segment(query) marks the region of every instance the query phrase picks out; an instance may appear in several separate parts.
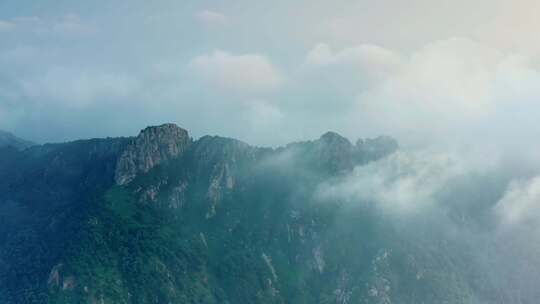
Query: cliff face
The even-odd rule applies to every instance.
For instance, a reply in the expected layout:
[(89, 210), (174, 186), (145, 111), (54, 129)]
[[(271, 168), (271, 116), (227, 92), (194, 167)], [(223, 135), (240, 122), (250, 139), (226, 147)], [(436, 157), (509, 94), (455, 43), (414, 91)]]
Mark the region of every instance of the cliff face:
[(149, 127), (141, 131), (139, 135), (133, 139), (121, 156), (118, 162), (115, 177), (116, 184), (123, 185), (129, 183), (140, 173), (145, 173), (156, 166), (179, 156), (189, 147), (192, 142), (187, 131), (173, 124), (166, 124), (159, 126)]

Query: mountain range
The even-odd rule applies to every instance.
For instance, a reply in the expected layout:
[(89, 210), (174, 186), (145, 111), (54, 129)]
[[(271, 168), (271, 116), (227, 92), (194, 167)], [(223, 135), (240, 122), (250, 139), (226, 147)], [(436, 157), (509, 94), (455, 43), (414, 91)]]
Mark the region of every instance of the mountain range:
[(172, 124), (144, 128), (137, 137), (81, 140), (57, 144), (37, 145), (0, 133), (0, 303), (12, 304), (29, 303), (329, 303), (482, 303), (479, 298), (504, 299), (497, 291), (500, 286), (479, 279), (470, 265), (465, 245), (451, 239), (441, 242), (436, 223), (431, 231), (416, 231), (411, 225), (396, 226), (370, 203), (352, 205), (320, 194), (320, 186), (397, 153), (398, 143), (390, 137), (358, 140), (355, 144), (336, 133), (328, 132), (316, 140), (292, 143), (278, 148), (255, 147), (234, 139), (215, 136), (205, 136), (195, 140), (184, 129)]

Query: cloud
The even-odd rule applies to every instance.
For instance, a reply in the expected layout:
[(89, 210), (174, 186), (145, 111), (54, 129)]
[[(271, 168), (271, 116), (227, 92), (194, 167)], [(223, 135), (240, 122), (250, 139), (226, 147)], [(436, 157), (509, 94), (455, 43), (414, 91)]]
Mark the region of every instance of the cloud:
[(263, 129), (269, 126), (276, 127), (284, 116), (281, 110), (275, 106), (263, 101), (258, 100), (254, 100), (249, 102), (248, 111), (246, 115), (251, 124), (256, 129)]
[(279, 87), (284, 81), (281, 73), (270, 61), (266, 56), (258, 54), (253, 54), (233, 55), (223, 51), (217, 51), (208, 55), (201, 55), (192, 59), (189, 65), (195, 73), (198, 76), (210, 86), (222, 90), (229, 90), (237, 93), (246, 94), (255, 94), (269, 92)]
[(534, 229), (538, 231), (540, 222), (540, 218), (539, 214), (540, 210), (540, 177), (537, 176), (530, 179), (513, 181), (509, 186), (504, 196), (497, 204), (495, 210), (505, 228), (513, 228), (518, 226), (527, 225), (529, 228), (531, 223), (535, 225)]
[(227, 16), (219, 12), (205, 9), (201, 11), (196, 14), (197, 19), (202, 23), (208, 26), (221, 26), (226, 25), (230, 22)]
[[(413, 31), (411, 35), (423, 37), (404, 47), (399, 42), (411, 37), (403, 34), (400, 10), (388, 11), (386, 1), (368, 10), (351, 2), (344, 4), (345, 10), (326, 4), (311, 6), (292, 16), (285, 13), (291, 4), (281, 4), (263, 14), (259, 5), (231, 6), (231, 13), (207, 6), (200, 6), (194, 10), (179, 2), (174, 10), (158, 6), (142, 5), (125, 14), (122, 20), (111, 17), (122, 8), (111, 3), (111, 14), (96, 14), (97, 9), (79, 10), (74, 14), (60, 14), (56, 11), (23, 10), (29, 17), (5, 16), (4, 19), (16, 25), (17, 35), (9, 35), (9, 41), (2, 45), (0, 53), (19, 48), (16, 61), (14, 54), (0, 58), (2, 87), (20, 81), (39, 87), (48, 71), (61, 66), (87, 74), (117, 74), (144, 81), (141, 85), (150, 107), (158, 103), (179, 104), (176, 108), (197, 108), (202, 103), (213, 105), (219, 102), (223, 104), (219, 110), (228, 113), (222, 117), (243, 116), (247, 111), (238, 111), (237, 102), (245, 103), (251, 100), (264, 100), (282, 114), (279, 126), (261, 124), (259, 131), (280, 129), (287, 136), (277, 143), (316, 137), (330, 128), (351, 137), (386, 134), (394, 136), (405, 146), (464, 141), (470, 147), (490, 143), (495, 146), (485, 150), (500, 151), (499, 143), (504, 140), (508, 149), (526, 151), (527, 140), (540, 134), (540, 125), (534, 122), (540, 113), (537, 100), (540, 95), (538, 58), (531, 54), (500, 50), (466, 38), (446, 39), (451, 33), (444, 32), (436, 37)], [(343, 17), (352, 20), (351, 40), (342, 40), (311, 33), (308, 29)], [(205, 30), (206, 21), (215, 24), (229, 23), (227, 28), (235, 31), (219, 31), (219, 37)], [(15, 101), (29, 109), (41, 99), (33, 92)], [(170, 119), (170, 109), (154, 109), (153, 120)], [(150, 26), (140, 21), (140, 12), (145, 12), (161, 21)], [(92, 27), (109, 29), (96, 35), (76, 35)], [(147, 70), (158, 62), (173, 63), (168, 66), (160, 65), (161, 72), (153, 73)], [(117, 98), (144, 99), (115, 93), (109, 99)], [(219, 127), (216, 121), (209, 119), (206, 124)], [(73, 70), (73, 78), (96, 78), (92, 76), (77, 76)], [(216, 46), (228, 51), (211, 52)], [(44, 36), (36, 35), (37, 29), (43, 29)], [(53, 90), (41, 89), (50, 97)], [(78, 43), (73, 43), (72, 38), (82, 37)], [(438, 18), (455, 19), (440, 15), (437, 7)], [(243, 136), (231, 131), (228, 136)], [(425, 21), (413, 25), (425, 27)], [(209, 106), (204, 110), (213, 111), (215, 107)], [(269, 136), (267, 143), (276, 144)], [(63, 8), (61, 12), (69, 12), (71, 8)], [(453, 9), (462, 6), (450, 3)], [(422, 2), (421, 7), (433, 7)], [(424, 11), (414, 5), (414, 11)], [(358, 18), (358, 13), (370, 18)], [(189, 69), (181, 69), (188, 62)], [(81, 60), (86, 63), (77, 68)], [(89, 104), (85, 101), (73, 104)], [(60, 119), (51, 115), (48, 119)]]
[(9, 31), (13, 30), (16, 26), (15, 23), (14, 23), (7, 21), (0, 20), (0, 32)]
[(464, 160), (454, 155), (435, 153), (426, 151), (418, 152), (398, 152), (380, 160), (366, 165), (357, 167), (351, 174), (341, 179), (322, 184), (319, 190), (318, 197), (325, 200), (332, 199), (339, 199), (352, 204), (374, 204), (379, 208), (387, 213), (400, 215), (418, 213), (437, 206), (437, 195), (443, 191), (452, 180), (465, 175), (474, 170)]
[(400, 65), (402, 60), (400, 54), (376, 45), (368, 44), (363, 44), (334, 51), (328, 44), (320, 43), (306, 54), (305, 62), (308, 66), (324, 68), (327, 67), (338, 67), (341, 73), (346, 73), (346, 77), (354, 80), (354, 74), (359, 74), (365, 77), (359, 81), (368, 82), (379, 81), (396, 70)]
[[(379, 117), (385, 119), (385, 115), (392, 115), (392, 121), (413, 126), (415, 122), (423, 123), (426, 118), (433, 118), (437, 117), (436, 121), (430, 119), (427, 123), (447, 122), (452, 123), (454, 119), (461, 119), (470, 116), (476, 118), (488, 112), (491, 100), (491, 86), (501, 58), (498, 54), (494, 54), (489, 50), (465, 40), (451, 40), (431, 44), (412, 54), (409, 60), (387, 81), (378, 86), (361, 93), (360, 97), (369, 110), (379, 113)], [(405, 108), (406, 113), (390, 110), (397, 107)]]
[(424, 150), (412, 152), (402, 151), (380, 160), (357, 168), (350, 174), (323, 182), (315, 192), (320, 204), (340, 203), (343, 214), (350, 214), (352, 209), (395, 233), (397, 237), (389, 247), (399, 244), (408, 244), (418, 248), (427, 258), (430, 254), (439, 263), (442, 257), (452, 257), (452, 261), (459, 260), (461, 265), (466, 265), (468, 274), (480, 275), (482, 287), (474, 290), (475, 295), (484, 302), (493, 302), (492, 292), (486, 292), (486, 288), (506, 286), (495, 298), (509, 304), (517, 293), (524, 302), (538, 297), (535, 283), (538, 278), (540, 243), (540, 177), (527, 178), (519, 177), (508, 185), (508, 181), (513, 179), (516, 168), (502, 168), (500, 163), (472, 163), (462, 155), (442, 154)]
[(132, 77), (119, 73), (115, 73), (89, 69), (84, 70), (62, 67), (54, 67), (42, 74), (31, 76), (26, 79), (22, 80), (21, 86), (25, 96), (41, 103), (47, 103), (60, 104), (69, 108), (83, 108), (92, 104), (110, 101), (120, 101), (133, 96), (138, 87), (138, 82)]
[[(373, 132), (392, 134), (406, 144), (421, 145), (445, 142), (456, 142), (496, 144), (509, 143), (517, 144), (516, 140), (529, 138), (540, 132), (540, 128), (533, 123), (533, 116), (540, 115), (540, 108), (537, 101), (540, 96), (540, 74), (534, 64), (534, 57), (528, 57), (521, 54), (504, 53), (492, 48), (465, 38), (454, 38), (431, 43), (409, 54), (403, 53), (396, 57), (402, 59), (381, 78), (371, 79), (367, 86), (365, 82), (347, 83), (349, 87), (357, 86), (356, 99), (351, 98), (350, 107), (342, 118), (344, 130), (367, 128)], [(356, 58), (351, 55), (343, 55), (351, 51), (332, 52), (323, 46), (318, 46), (307, 55), (311, 62), (334, 65), (338, 62), (348, 62), (343, 58)], [(389, 56), (378, 56), (383, 59)]]

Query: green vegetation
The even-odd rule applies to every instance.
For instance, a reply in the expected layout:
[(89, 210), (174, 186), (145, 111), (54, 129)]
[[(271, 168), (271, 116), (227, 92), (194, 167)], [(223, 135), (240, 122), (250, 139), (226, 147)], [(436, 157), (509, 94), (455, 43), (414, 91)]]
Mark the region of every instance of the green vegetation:
[(22, 151), (4, 150), (4, 174), (12, 176), (9, 182), (0, 183), (0, 218), (2, 224), (0, 254), (0, 303), (124, 303), (135, 304), (158, 303), (307, 303), (476, 303), (469, 272), (465, 245), (449, 238), (442, 246), (438, 230), (419, 233), (405, 223), (396, 223), (368, 203), (351, 205), (318, 197), (316, 193), (321, 182), (338, 177), (358, 159), (361, 164), (385, 155), (388, 151), (377, 154), (364, 146), (371, 154), (361, 154), (336, 134), (326, 134), (322, 141), (295, 144), (280, 150), (257, 149), (233, 140), (208, 136), (194, 143), (181, 157), (162, 164), (139, 176), (126, 186), (113, 185), (114, 164), (126, 143), (124, 139), (92, 140), (59, 145), (37, 147)]

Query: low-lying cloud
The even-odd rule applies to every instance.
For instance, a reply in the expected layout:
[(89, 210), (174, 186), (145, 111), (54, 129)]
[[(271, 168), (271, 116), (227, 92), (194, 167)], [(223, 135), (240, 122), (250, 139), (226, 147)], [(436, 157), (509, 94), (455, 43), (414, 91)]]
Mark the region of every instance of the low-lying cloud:
[(462, 160), (448, 154), (438, 154), (425, 151), (416, 153), (397, 152), (381, 160), (357, 167), (351, 174), (337, 181), (332, 181), (321, 186), (319, 195), (321, 199), (336, 198), (351, 203), (364, 203), (375, 204), (386, 212), (394, 214), (404, 214), (415, 213), (423, 209), (432, 208), (437, 204), (436, 195), (444, 189), (452, 180), (469, 173), (475, 169), (466, 166)]
[(527, 228), (528, 234), (538, 234), (540, 230), (540, 175), (529, 179), (513, 180), (508, 186), (506, 193), (496, 205), (496, 213), (500, 219), (504, 229), (512, 229), (521, 226)]
[(400, 241), (416, 246), (428, 257), (432, 249), (435, 254), (435, 260), (441, 261), (447, 258), (457, 261), (463, 260), (468, 270), (460, 269), (459, 263), (453, 266), (475, 287), (471, 290), (480, 303), (533, 303), (539, 296), (534, 282), (538, 279), (540, 241), (540, 178), (536, 175), (526, 174), (514, 167), (506, 165), (502, 160), (482, 162), (457, 154), (442, 154), (424, 150), (412, 152), (402, 151), (372, 163), (357, 167), (352, 173), (324, 182), (319, 186), (316, 196), (321, 203), (339, 202), (345, 210), (363, 208), (363, 213), (372, 213), (382, 225), (392, 227)]

